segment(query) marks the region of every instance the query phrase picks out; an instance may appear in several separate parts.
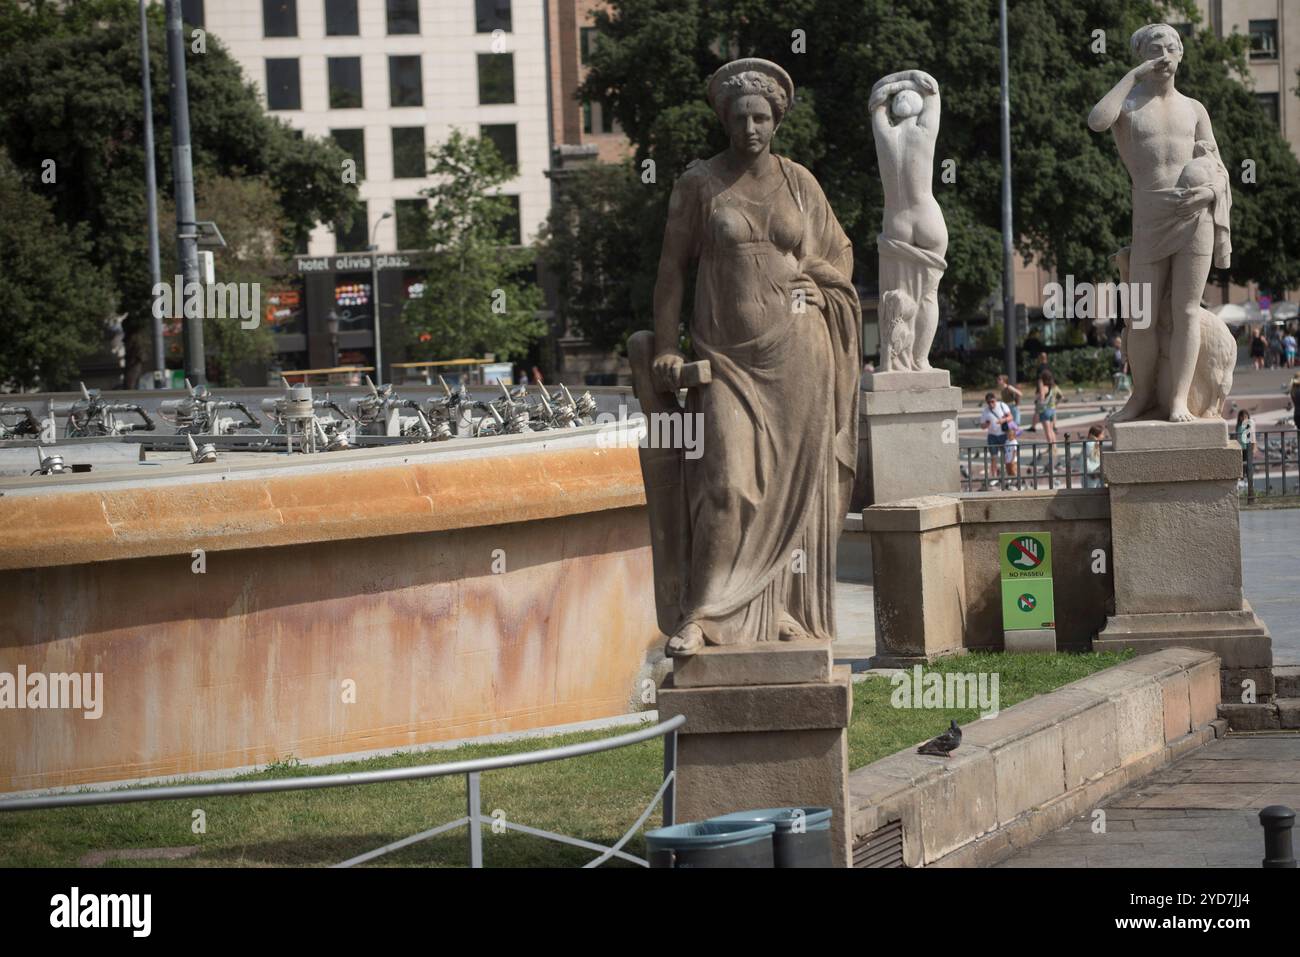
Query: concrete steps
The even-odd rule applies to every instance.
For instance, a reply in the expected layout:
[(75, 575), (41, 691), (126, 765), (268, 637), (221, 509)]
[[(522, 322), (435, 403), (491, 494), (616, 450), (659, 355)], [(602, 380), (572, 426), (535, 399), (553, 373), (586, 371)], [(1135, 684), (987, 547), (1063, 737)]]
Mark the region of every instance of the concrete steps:
[(1237, 731), (1255, 731), (1300, 729), (1300, 667), (1290, 666), (1273, 668), (1273, 693), (1260, 695), (1261, 700), (1257, 703), (1221, 703), (1218, 708), (1219, 717), (1227, 720), (1231, 729)]

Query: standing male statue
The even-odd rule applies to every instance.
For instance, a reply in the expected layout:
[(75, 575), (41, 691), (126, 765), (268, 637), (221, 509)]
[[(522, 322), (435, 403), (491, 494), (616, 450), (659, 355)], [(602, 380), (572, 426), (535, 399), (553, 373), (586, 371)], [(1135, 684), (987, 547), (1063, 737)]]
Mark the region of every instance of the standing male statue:
[(1142, 62), (1117, 83), (1092, 110), (1087, 121), (1094, 132), (1112, 129), (1120, 155), (1132, 179), (1132, 245), (1117, 255), (1124, 280), (1140, 285), (1149, 308), (1146, 315), (1127, 320), (1126, 348), (1133, 378), (1133, 394), (1113, 421), (1159, 418), (1179, 423), (1217, 415), (1230, 381), (1235, 351), (1223, 323), (1200, 306), (1212, 260), (1220, 269), (1230, 266), (1230, 186), (1204, 105), (1176, 91), (1173, 80), (1184, 50), (1178, 31), (1166, 24), (1149, 24), (1134, 32), (1130, 44)]
[(940, 117), (939, 85), (929, 74), (917, 69), (890, 74), (876, 82), (868, 100), (884, 195), (883, 228), (878, 240), (881, 305), (881, 371), (921, 371), (931, 369), (928, 356), (938, 325), (938, 286), (946, 266), (947, 232), (943, 214), (932, 192), (933, 164)]

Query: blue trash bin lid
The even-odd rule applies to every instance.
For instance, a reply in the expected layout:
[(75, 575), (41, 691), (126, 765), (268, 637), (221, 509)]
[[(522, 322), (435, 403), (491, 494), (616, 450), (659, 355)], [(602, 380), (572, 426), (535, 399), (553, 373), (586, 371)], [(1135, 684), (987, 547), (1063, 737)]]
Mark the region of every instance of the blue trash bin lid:
[(773, 824), (742, 820), (731, 821), (709, 820), (659, 828), (646, 832), (645, 837), (648, 850), (663, 850), (686, 849), (698, 850), (737, 846), (770, 839), (775, 830)]
[(795, 822), (802, 814), (805, 830), (820, 830), (829, 829), (832, 812), (830, 808), (822, 807), (803, 807), (801, 808), (773, 808), (742, 811), (710, 818), (709, 821), (726, 822), (756, 822), (772, 824), (777, 832), (783, 833), (791, 831)]

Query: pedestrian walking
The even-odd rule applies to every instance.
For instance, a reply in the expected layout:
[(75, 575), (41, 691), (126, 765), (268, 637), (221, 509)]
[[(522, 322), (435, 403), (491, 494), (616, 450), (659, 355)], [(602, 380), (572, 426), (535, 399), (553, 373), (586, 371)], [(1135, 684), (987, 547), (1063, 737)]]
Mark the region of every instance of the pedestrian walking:
[(1294, 333), (1289, 332), (1282, 338), (1283, 349), (1287, 369), (1295, 368), (1297, 351), (1297, 340)]
[(1005, 403), (999, 400), (993, 392), (987, 392), (985, 398), (985, 407), (981, 410), (980, 424), (986, 433), (986, 444), (994, 450), (989, 456), (990, 469), (994, 461), (998, 462), (997, 470), (1000, 475), (1005, 473), (1005, 463), (1003, 459), (1003, 452), (1006, 446), (1008, 426), (1012, 423), (1010, 409)]
[(1103, 425), (1093, 425), (1089, 430), (1087, 439), (1085, 440), (1084, 463), (1085, 480), (1084, 485), (1087, 489), (1101, 487), (1103, 483), (1101, 473), (1102, 444), (1105, 439), (1105, 429)]
[(1268, 350), (1268, 346), (1262, 330), (1256, 330), (1251, 334), (1250, 353), (1253, 365), (1256, 371), (1261, 371), (1264, 369)]
[(1009, 407), (1012, 416), (1012, 420), (1018, 427), (1021, 423), (1019, 405), (1023, 395), (1022, 391), (1015, 386), (1009, 384), (1009, 375), (1002, 374), (997, 377), (997, 385), (1000, 395), (1001, 401)]
[(1255, 445), (1255, 429), (1252, 417), (1249, 412), (1243, 409), (1238, 414), (1235, 432), (1236, 439), (1241, 449), (1243, 458), (1242, 471), (1242, 482), (1249, 482), (1251, 478), (1251, 464), (1253, 460)]
[(1058, 405), (1063, 395), (1061, 389), (1056, 385), (1053, 374), (1048, 369), (1039, 373), (1035, 396), (1035, 418), (1043, 427), (1045, 438), (1049, 446), (1049, 455), (1052, 451), (1051, 446), (1056, 442), (1055, 422)]

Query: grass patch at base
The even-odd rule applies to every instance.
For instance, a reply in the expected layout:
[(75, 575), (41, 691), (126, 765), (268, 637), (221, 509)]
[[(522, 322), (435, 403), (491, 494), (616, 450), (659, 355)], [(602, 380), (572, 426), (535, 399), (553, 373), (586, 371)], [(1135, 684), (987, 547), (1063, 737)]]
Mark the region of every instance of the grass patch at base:
[[(0, 813), (0, 867), (73, 866), (90, 851), (199, 845), (202, 849), (190, 858), (152, 862), (134, 861), (116, 866), (216, 867), (329, 865), (465, 815), (465, 777), (457, 777), (269, 794), (35, 811)], [(483, 815), (501, 812), (506, 820), (610, 846), (634, 823), (662, 781), (662, 745), (655, 740), (608, 752), (551, 763), (484, 773), (481, 778)], [(954, 711), (892, 708), (893, 685), (887, 677), (871, 677), (854, 685), (854, 714), (849, 732), (850, 766), (856, 768), (940, 733), (953, 717), (961, 724), (979, 718), (977, 708)], [(999, 674), (999, 705), (1002, 709), (1122, 661), (1126, 654), (1019, 654), (981, 653), (938, 661), (925, 671)], [(628, 728), (468, 746), (451, 750), (394, 754), (371, 759), (310, 767), (286, 763), (230, 780), (256, 780), (403, 767), (515, 753), (616, 736)], [(490, 867), (575, 867), (592, 859), (596, 853), (513, 832), (497, 833), (483, 827), (484, 864)], [(467, 866), (467, 832), (463, 826), (384, 857), (367, 866)], [(644, 839), (638, 833), (624, 850), (644, 858)], [(205, 812), (206, 834), (191, 831), (196, 808)], [(658, 826), (662, 816), (656, 811), (647, 826)], [(613, 860), (605, 866), (631, 866)]]

